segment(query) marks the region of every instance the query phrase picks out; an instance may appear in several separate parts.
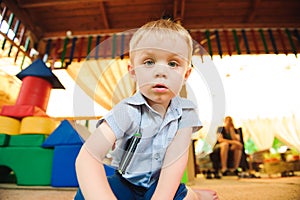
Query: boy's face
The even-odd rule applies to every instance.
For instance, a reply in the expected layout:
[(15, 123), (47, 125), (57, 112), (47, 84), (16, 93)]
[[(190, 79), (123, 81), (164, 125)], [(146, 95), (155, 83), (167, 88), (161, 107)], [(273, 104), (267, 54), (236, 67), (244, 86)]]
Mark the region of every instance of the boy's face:
[(166, 37), (162, 39), (158, 38), (153, 34), (143, 38), (138, 44), (135, 51), (134, 49), (131, 59), (131, 65), (129, 65), (129, 71), (131, 75), (137, 83), (141, 92), (147, 99), (149, 105), (153, 106), (157, 104), (167, 108), (171, 99), (179, 93), (186, 79), (188, 78), (191, 71), (188, 60), (188, 47), (186, 41), (180, 37), (174, 38)]

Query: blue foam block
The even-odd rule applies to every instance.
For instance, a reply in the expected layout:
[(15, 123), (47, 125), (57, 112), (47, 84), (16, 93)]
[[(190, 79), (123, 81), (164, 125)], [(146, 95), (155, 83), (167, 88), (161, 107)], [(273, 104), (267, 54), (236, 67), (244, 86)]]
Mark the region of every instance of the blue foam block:
[(60, 89), (65, 89), (64, 87), (56, 76), (52, 73), (51, 69), (47, 67), (45, 63), (40, 59), (38, 59), (36, 60), (26, 68), (16, 75), (18, 78), (22, 80), (24, 77), (29, 76), (34, 76), (46, 79), (47, 81), (51, 83), (53, 88)]
[[(52, 168), (52, 172), (51, 185), (54, 187), (78, 187), (78, 183), (76, 175), (75, 165), (75, 161), (81, 147), (81, 145), (67, 145), (65, 146), (58, 146), (54, 148), (54, 152)], [(113, 167), (106, 165), (104, 165), (105, 171), (107, 176), (111, 176), (115, 173), (115, 169)]]
[(54, 152), (52, 168), (52, 172), (51, 185), (55, 187), (78, 187), (78, 183), (76, 175), (75, 166), (75, 161), (81, 147), (81, 145), (66, 145), (64, 146), (57, 146), (54, 148)]
[(45, 141), (42, 146), (45, 147), (52, 147), (62, 145), (81, 145), (83, 144), (83, 140), (79, 134), (77, 132), (67, 120), (63, 120), (59, 126), (53, 131)]

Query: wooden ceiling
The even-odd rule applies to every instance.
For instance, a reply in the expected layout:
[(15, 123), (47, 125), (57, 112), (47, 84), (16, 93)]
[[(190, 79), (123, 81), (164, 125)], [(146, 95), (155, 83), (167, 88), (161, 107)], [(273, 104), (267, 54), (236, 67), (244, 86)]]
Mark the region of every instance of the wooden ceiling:
[[(67, 31), (71, 31), (72, 36), (79, 36), (116, 33), (137, 28), (149, 21), (158, 19), (164, 17), (170, 17), (179, 22), (193, 33), (198, 31), (232, 29), (240, 30), (259, 29), (277, 29), (284, 28), (299, 29), (300, 25), (300, 0), (63, 0), (3, 0), (7, 6), (22, 22), (30, 31), (36, 42), (50, 38), (65, 38)], [(234, 43), (234, 38), (232, 37), (232, 43)], [(239, 33), (240, 38), (243, 36)]]
[(243, 28), (270, 28), (293, 27), (299, 27), (300, 21), (300, 0), (63, 0), (4, 0), (5, 4), (33, 31), (37, 38), (58, 37), (65, 36), (68, 30), (72, 31), (72, 35), (81, 35), (107, 33), (112, 33), (137, 28), (150, 20), (157, 19), (163, 17), (172, 17), (179, 21), (188, 29)]

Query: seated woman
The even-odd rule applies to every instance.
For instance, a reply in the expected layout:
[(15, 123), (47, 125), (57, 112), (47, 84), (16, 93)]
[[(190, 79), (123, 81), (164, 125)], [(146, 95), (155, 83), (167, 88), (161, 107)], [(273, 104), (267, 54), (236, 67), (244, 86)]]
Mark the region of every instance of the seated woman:
[[(224, 126), (219, 128), (218, 129), (217, 133), (218, 135), (217, 139), (217, 143), (213, 149), (220, 148), (221, 172), (224, 177), (225, 176), (229, 174), (230, 172), (234, 172), (234, 174), (238, 175), (238, 169), (242, 154), (243, 147), (240, 136), (234, 126), (233, 119), (229, 116), (227, 116), (224, 121)], [(228, 170), (227, 166), (227, 162), (229, 150), (233, 152), (233, 168)]]

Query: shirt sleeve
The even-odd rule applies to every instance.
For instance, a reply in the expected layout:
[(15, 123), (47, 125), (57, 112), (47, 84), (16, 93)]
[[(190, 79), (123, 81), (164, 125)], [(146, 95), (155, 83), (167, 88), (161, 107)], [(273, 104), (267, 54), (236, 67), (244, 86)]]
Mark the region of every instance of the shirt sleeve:
[(116, 139), (121, 139), (119, 138), (123, 137), (126, 132), (132, 132), (138, 125), (138, 123), (135, 116), (139, 115), (138, 114), (138, 110), (136, 107), (132, 106), (129, 105), (124, 102), (121, 102), (118, 104), (96, 124), (99, 125), (105, 120), (110, 127), (113, 131), (116, 137)]
[(183, 109), (183, 111), (179, 124), (179, 129), (183, 128), (192, 127), (193, 129), (192, 133), (193, 132), (195, 132), (201, 129), (202, 128), (202, 124), (197, 113), (195, 109), (190, 108), (188, 109)]

